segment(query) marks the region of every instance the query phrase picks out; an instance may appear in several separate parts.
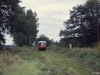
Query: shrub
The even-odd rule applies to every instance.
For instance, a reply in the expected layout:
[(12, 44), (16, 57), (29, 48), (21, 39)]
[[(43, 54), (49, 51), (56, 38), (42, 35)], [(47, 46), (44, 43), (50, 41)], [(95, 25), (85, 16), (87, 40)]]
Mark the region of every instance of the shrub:
[(100, 42), (98, 42), (96, 48), (97, 46), (97, 49), (100, 53)]

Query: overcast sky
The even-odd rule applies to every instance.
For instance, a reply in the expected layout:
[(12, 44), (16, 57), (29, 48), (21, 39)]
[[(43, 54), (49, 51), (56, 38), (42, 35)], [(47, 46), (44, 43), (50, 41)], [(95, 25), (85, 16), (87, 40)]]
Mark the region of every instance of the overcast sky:
[[(86, 0), (20, 0), (23, 2), (21, 3), (20, 4), (20, 5), (26, 7), (26, 9), (32, 9), (34, 13), (35, 10), (37, 13), (37, 15), (39, 19), (39, 24), (40, 24), (38, 29), (39, 31), (38, 35), (43, 34), (44, 34), (51, 39), (55, 39), (53, 40), (58, 41), (60, 39), (59, 34), (60, 30), (63, 29), (64, 29), (64, 27), (63, 22), (67, 20), (69, 17), (69, 13), (70, 15), (69, 10), (73, 9), (72, 8), (72, 7), (77, 5), (82, 4), (86, 2)], [(10, 38), (7, 34), (6, 38), (7, 40), (7, 44), (12, 44), (12, 38)]]

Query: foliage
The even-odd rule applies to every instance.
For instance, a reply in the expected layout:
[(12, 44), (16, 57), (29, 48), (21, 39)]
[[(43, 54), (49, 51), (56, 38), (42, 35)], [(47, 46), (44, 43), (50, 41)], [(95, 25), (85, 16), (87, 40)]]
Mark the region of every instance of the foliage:
[(73, 46), (77, 47), (75, 46), (84, 47), (91, 47), (95, 46), (98, 41), (100, 41), (99, 39), (100, 37), (100, 33), (99, 35), (100, 31), (100, 16), (99, 18), (100, 14), (100, 1), (98, 0), (87, 0), (87, 2), (85, 4), (76, 6), (77, 7), (73, 7), (73, 10), (70, 11), (70, 19), (68, 19), (68, 20), (64, 22), (66, 30), (65, 28), (65, 30), (61, 30), (60, 35), (60, 36), (64, 36), (64, 40), (63, 38), (60, 40), (63, 40), (61, 41), (66, 40), (66, 43), (70, 44), (70, 42)]
[(100, 42), (98, 42), (96, 47), (100, 54)]
[(39, 26), (38, 21), (37, 14), (35, 11), (33, 14), (32, 10), (27, 10), (26, 14), (25, 11), (22, 11), (22, 14), (20, 14), (21, 16), (19, 18), (20, 20), (16, 26), (15, 24), (13, 36), (15, 44), (17, 44), (19, 46), (28, 45), (26, 46), (31, 46), (33, 41), (36, 39), (38, 30), (37, 31), (38, 24)]
[(14, 25), (12, 24), (14, 20), (15, 22), (15, 19), (13, 18), (16, 14), (16, 11), (20, 10), (20, 9), (19, 5), (18, 5), (20, 1), (18, 0), (0, 0), (0, 44), (1, 44), (5, 43), (4, 34), (5, 32), (10, 33), (13, 28)]
[[(26, 13), (24, 7), (21, 7), (19, 6), (20, 0), (9, 0), (3, 1), (5, 0), (0, 0), (0, 44), (1, 44), (5, 43), (4, 34), (4, 33), (11, 34), (13, 36), (15, 44), (17, 44), (19, 46), (27, 45), (31, 45), (34, 40), (36, 39), (37, 33), (38, 32), (37, 28), (39, 24), (38, 23), (37, 13), (35, 11), (33, 14), (32, 10), (27, 10), (27, 11)], [(30, 43), (29, 41), (30, 39)]]

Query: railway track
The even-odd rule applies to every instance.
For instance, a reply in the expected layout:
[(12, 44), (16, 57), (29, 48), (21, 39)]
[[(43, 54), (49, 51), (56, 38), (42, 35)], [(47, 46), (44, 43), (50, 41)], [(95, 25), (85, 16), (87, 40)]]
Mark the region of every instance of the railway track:
[[(47, 67), (53, 68), (53, 70), (56, 71), (54, 72), (59, 74), (54, 74), (55, 75), (91, 75), (91, 73), (83, 68), (74, 64), (70, 59), (66, 59), (62, 57), (61, 56), (51, 52), (52, 53), (48, 52), (43, 52), (42, 51), (41, 56), (45, 58), (44, 64), (45, 63), (49, 66)], [(49, 75), (53, 75), (51, 70), (51, 74)]]

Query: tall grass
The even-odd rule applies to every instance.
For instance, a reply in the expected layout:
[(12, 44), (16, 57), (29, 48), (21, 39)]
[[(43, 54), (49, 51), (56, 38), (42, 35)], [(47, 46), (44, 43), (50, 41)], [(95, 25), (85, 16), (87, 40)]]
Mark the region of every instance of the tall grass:
[[(100, 71), (100, 53), (99, 54), (98, 49), (100, 51), (100, 48), (96, 49), (98, 48), (74, 48), (70, 49), (68, 48), (54, 47), (56, 49), (52, 52), (58, 53), (58, 54), (63, 56), (65, 58), (69, 58), (77, 62), (75, 62), (75, 63), (91, 71)], [(49, 48), (51, 49), (52, 50), (53, 50), (53, 46)]]
[(98, 42), (96, 47), (100, 54), (100, 42)]
[(82, 75), (86, 73), (88, 75), (87, 73), (89, 73), (83, 69), (85, 69), (91, 72), (96, 72), (100, 71), (100, 54), (99, 54), (97, 49), (95, 48), (75, 48), (71, 49), (67, 48), (58, 47), (54, 45), (52, 46), (51, 46), (46, 50), (48, 51), (42, 51), (42, 52), (37, 50), (35, 47), (24, 47), (11, 49), (4, 51), (0, 52), (0, 75), (64, 75), (64, 74), (68, 75), (68, 70), (70, 74), (78, 73), (76, 74), (81, 75), (81, 74), (79, 73), (84, 72)]

